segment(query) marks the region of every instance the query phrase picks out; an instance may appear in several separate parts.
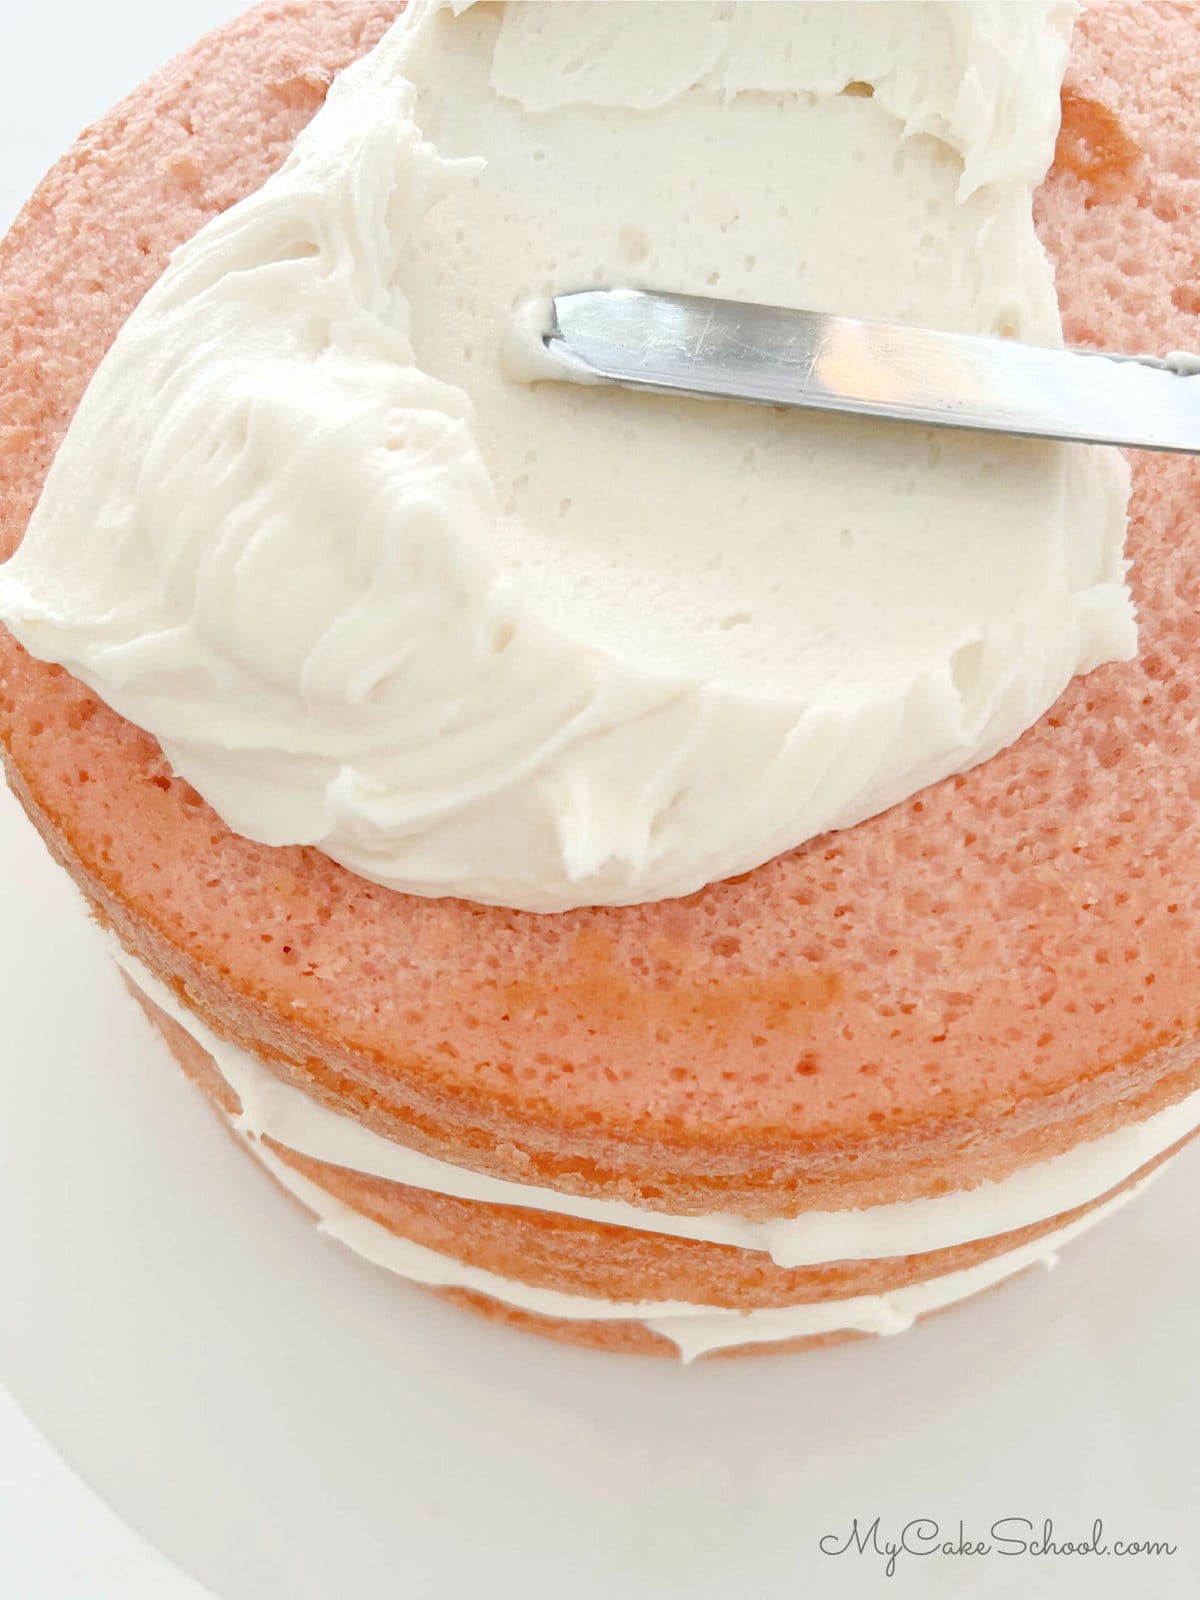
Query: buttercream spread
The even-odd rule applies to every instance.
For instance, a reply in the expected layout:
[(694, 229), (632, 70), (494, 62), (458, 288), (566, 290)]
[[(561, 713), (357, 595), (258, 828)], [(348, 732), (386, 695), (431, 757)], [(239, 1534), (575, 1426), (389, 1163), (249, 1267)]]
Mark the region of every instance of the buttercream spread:
[(925, 1253), (1003, 1234), (1058, 1216), (1104, 1197), (1200, 1125), (1200, 1090), (1159, 1112), (1000, 1179), (929, 1198), (840, 1211), (807, 1211), (794, 1216), (760, 1220), (723, 1212), (687, 1216), (502, 1179), (431, 1157), (377, 1134), (352, 1117), (340, 1115), (284, 1081), (248, 1051), (213, 1032), (110, 934), (105, 943), (121, 969), (141, 991), (203, 1047), (239, 1100), (236, 1129), (256, 1141), (263, 1136), (303, 1156), (383, 1179), (476, 1202), (530, 1208), (611, 1225), (767, 1252), (781, 1267), (792, 1268), (834, 1261), (880, 1259)]
[(1011, 742), (1051, 704), (1072, 676), (1136, 648), (1122, 553), (1126, 473), (1113, 452), (515, 380), (504, 365), (516, 311), (531, 297), (604, 283), (704, 293), (1059, 343), (1051, 270), (1033, 231), (1030, 194), (1051, 160), (1073, 8), (1066, 5), (523, 5), (452, 8), (413, 3), (371, 54), (341, 74), (280, 172), (179, 249), (102, 360), (62, 444), (19, 552), (0, 573), (0, 616), (33, 654), (62, 664), (160, 741), (169, 760), (239, 833), (270, 844), (313, 844), (358, 874), (419, 894), (450, 894), (539, 911), (678, 896), (876, 812)]

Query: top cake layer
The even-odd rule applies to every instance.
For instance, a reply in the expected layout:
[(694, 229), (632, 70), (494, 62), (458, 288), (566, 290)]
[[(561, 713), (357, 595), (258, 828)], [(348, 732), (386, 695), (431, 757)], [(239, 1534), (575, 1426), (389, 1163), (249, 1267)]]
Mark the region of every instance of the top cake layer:
[(1135, 635), (1122, 558), (1126, 474), (1116, 452), (513, 380), (504, 360), (523, 301), (593, 284), (645, 285), (1058, 342), (1051, 270), (1032, 227), (1031, 194), (1051, 161), (1071, 6), (581, 5), (411, 7), (371, 55), (342, 77), (278, 175), (183, 246), (102, 361), (66, 436), (17, 559), (0, 571), (0, 614), (32, 653), (60, 662), (162, 743), (168, 758), (237, 832), (269, 844), (314, 844), (354, 871), (395, 888), (543, 911), (680, 896), (876, 812), (1007, 744), (1055, 700), (1073, 673), (1134, 653)]

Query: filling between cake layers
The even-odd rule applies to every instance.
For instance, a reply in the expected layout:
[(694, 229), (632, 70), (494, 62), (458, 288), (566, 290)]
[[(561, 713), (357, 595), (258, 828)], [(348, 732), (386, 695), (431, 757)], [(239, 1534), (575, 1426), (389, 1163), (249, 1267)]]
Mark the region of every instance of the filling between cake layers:
[(272, 844), (312, 843), (359, 874), (406, 890), (544, 910), (681, 895), (881, 809), (990, 755), (1037, 719), (1075, 673), (1134, 652), (1122, 553), (1126, 477), (1114, 453), (514, 380), (504, 358), (526, 298), (607, 282), (724, 295), (1056, 343), (1061, 337), (1050, 268), (1033, 231), (1030, 195), (1051, 161), (1072, 10), (1064, 5), (573, 5), (444, 7), (414, 4), (371, 54), (342, 74), (280, 173), (184, 244), (101, 363), (55, 461), (19, 552), (0, 574), (0, 616), (33, 654), (58, 661), (161, 742), (170, 761), (240, 834)]
[[(636, 1320), (673, 1341), (687, 1360), (711, 1350), (840, 1330), (885, 1334), (904, 1330), (916, 1317), (969, 1296), (1039, 1261), (1051, 1265), (1059, 1249), (1142, 1191), (1154, 1172), (1125, 1188), (1116, 1188), (1193, 1130), (1200, 1121), (1200, 1091), (1152, 1116), (998, 1181), (928, 1200), (910, 1201), (847, 1212), (815, 1212), (763, 1223), (723, 1213), (686, 1217), (500, 1180), (421, 1155), (327, 1108), (281, 1081), (251, 1054), (212, 1032), (110, 934), (105, 941), (124, 974), (208, 1053), (242, 1107), (232, 1121), (256, 1156), (319, 1220), (322, 1230), (373, 1262), (423, 1285), (467, 1289), (541, 1316), (587, 1321)], [(790, 1266), (927, 1253), (957, 1243), (1004, 1234), (1107, 1197), (1063, 1227), (970, 1266), (881, 1293), (745, 1311), (681, 1302), (616, 1301), (525, 1284), (420, 1246), (357, 1211), (291, 1166), (263, 1143), (264, 1138), (314, 1160), (408, 1185), (491, 1204), (531, 1207), (624, 1227), (768, 1251), (779, 1265)]]
[(320, 1230), (369, 1260), (423, 1286), (467, 1289), (539, 1316), (576, 1321), (635, 1320), (674, 1343), (685, 1362), (720, 1349), (841, 1331), (888, 1335), (907, 1330), (918, 1317), (972, 1296), (1035, 1264), (1054, 1266), (1059, 1249), (1128, 1202), (1152, 1181), (1155, 1173), (1116, 1195), (1067, 1226), (975, 1266), (876, 1295), (743, 1311), (681, 1302), (618, 1302), (525, 1285), (439, 1254), (399, 1236), (346, 1205), (290, 1167), (259, 1142), (252, 1151), (272, 1175), (318, 1218)]

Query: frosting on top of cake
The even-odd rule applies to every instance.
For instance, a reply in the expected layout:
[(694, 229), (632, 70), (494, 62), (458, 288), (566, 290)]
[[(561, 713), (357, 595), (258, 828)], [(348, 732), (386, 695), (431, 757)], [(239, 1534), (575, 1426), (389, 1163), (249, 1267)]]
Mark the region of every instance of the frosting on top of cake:
[(1051, 270), (1032, 227), (1031, 198), (1052, 157), (1073, 7), (1062, 5), (559, 4), (455, 7), (412, 4), (373, 52), (342, 74), (279, 173), (181, 247), (101, 362), (57, 456), (20, 550), (0, 573), (0, 617), (36, 656), (60, 662), (161, 743), (170, 761), (239, 833), (272, 844), (313, 844), (358, 874), (401, 889), (542, 911), (679, 896), (879, 810), (994, 753), (1037, 719), (1075, 674), (1135, 651), (1122, 548), (1127, 475), (1115, 452), (517, 380), (505, 362), (515, 315), (530, 297), (607, 283), (704, 293), (1059, 343)]

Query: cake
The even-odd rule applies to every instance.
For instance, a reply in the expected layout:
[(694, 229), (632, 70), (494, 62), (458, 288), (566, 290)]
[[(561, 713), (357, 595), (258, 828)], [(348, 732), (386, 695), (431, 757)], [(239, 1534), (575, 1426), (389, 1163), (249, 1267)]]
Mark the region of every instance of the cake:
[[(223, 821), (153, 738), (69, 672), (0, 629), (0, 738), (9, 783), (49, 849), (78, 886), (138, 999), (180, 1064), (275, 1179), (335, 1236), (374, 1261), (490, 1317), (583, 1345), (651, 1353), (771, 1350), (897, 1329), (1041, 1260), (1128, 1200), (1200, 1125), (1200, 1029), (1192, 979), (1200, 933), (1195, 697), (1200, 690), (1200, 568), (1191, 531), (1197, 490), (1188, 460), (1140, 455), (1134, 462), (1127, 548), (1139, 633), (1136, 658), (1085, 667), (1020, 736), (896, 800), (692, 892), (544, 910), (384, 886), (311, 844), (263, 842)], [(270, 178), (344, 69), (384, 38), (399, 9), (391, 4), (266, 4), (207, 37), (88, 131), (47, 177), (0, 248), (0, 556), (18, 549), (58, 446), (115, 337), (180, 246)], [(1038, 232), (1054, 263), (1067, 341), (1120, 351), (1165, 350), (1194, 343), (1196, 20), (1187, 8), (1107, 6), (1083, 14), (1073, 34), (1055, 166), (1035, 198)]]

